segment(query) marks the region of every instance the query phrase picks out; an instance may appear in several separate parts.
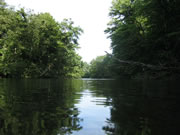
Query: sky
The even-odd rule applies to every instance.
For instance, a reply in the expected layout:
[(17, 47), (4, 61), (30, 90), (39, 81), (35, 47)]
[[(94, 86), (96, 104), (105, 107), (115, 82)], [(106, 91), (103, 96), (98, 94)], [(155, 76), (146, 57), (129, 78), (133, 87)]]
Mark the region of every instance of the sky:
[(71, 18), (73, 22), (74, 20), (75, 26), (79, 26), (83, 29), (84, 33), (80, 36), (79, 43), (80, 49), (76, 52), (81, 56), (83, 61), (90, 62), (90, 61), (98, 56), (105, 55), (105, 51), (110, 52), (111, 52), (110, 45), (111, 40), (107, 38), (108, 35), (104, 33), (104, 31), (107, 27), (107, 23), (110, 21), (110, 17), (108, 15), (112, 0), (5, 0), (7, 4), (12, 5), (16, 7), (25, 7), (26, 9), (30, 9), (34, 10), (35, 13), (39, 13), (48, 12), (57, 20), (55, 21), (61, 21), (65, 18)]

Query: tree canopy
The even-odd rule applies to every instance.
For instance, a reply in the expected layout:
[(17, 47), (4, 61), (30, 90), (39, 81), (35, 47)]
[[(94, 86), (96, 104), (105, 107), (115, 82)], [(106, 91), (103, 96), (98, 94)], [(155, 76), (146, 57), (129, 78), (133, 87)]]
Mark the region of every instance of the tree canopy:
[(24, 9), (16, 10), (7, 7), (5, 3), (1, 0), (0, 3), (0, 58), (0, 75), (7, 77), (58, 77), (62, 76), (67, 77), (80, 77), (82, 73), (82, 66), (81, 57), (75, 52), (78, 47), (78, 41), (79, 35), (84, 31), (79, 27), (75, 27), (72, 20), (65, 19), (60, 23), (55, 20), (49, 13), (45, 13), (35, 14)]
[[(167, 67), (180, 67), (180, 54), (179, 52), (180, 48), (179, 43), (180, 45), (179, 35), (180, 37), (180, 10), (179, 8), (180, 4), (180, 0), (171, 0), (173, 1), (165, 0), (158, 1), (156, 0), (113, 0), (111, 9), (109, 14), (111, 18), (109, 25), (105, 32), (110, 34), (109, 38), (112, 40), (111, 48), (112, 47), (114, 57), (123, 60), (142, 62), (148, 64)], [(145, 72), (150, 75), (154, 76), (161, 74), (160, 76), (166, 75), (167, 76), (178, 72), (173, 70), (163, 71), (151, 71), (140, 66), (119, 63), (118, 61), (114, 60), (114, 64), (113, 69), (118, 76), (127, 76), (132, 77)]]
[[(155, 0), (113, 0), (109, 15), (110, 15), (111, 19), (105, 32), (109, 34), (109, 38), (111, 39), (112, 57), (104, 56), (99, 56), (88, 65), (88, 64), (81, 61), (81, 57), (76, 53), (76, 49), (78, 49), (78, 39), (81, 33), (83, 32), (81, 28), (74, 25), (72, 20), (65, 19), (61, 22), (57, 22), (49, 13), (43, 13), (35, 14), (32, 12), (24, 10), (26, 9), (15, 10), (7, 5), (4, 0), (0, 0), (0, 76), (7, 77), (70, 77), (80, 77), (84, 74), (84, 77), (94, 77), (99, 78), (116, 76), (127, 77), (141, 77), (145, 75), (155, 78), (159, 78), (167, 76), (180, 76), (180, 42), (179, 38), (180, 34), (180, 0), (163, 0), (159, 1)], [(161, 69), (149, 68), (150, 66), (143, 66), (145, 65), (153, 65), (153, 67), (165, 67)], [(132, 64), (134, 63), (142, 63), (140, 64)]]
[(106, 55), (102, 56), (98, 56), (90, 62), (90, 64), (85, 63), (83, 67), (84, 67), (83, 70), (84, 68), (84, 73), (85, 73), (83, 77), (88, 78), (112, 78), (112, 74), (111, 67), (112, 63), (110, 62), (112, 62), (111, 58)]

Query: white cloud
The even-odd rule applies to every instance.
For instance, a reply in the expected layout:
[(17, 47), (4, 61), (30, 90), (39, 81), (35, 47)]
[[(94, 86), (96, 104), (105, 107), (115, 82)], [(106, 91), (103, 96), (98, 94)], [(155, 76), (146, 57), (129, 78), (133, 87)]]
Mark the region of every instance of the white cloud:
[(72, 18), (72, 19), (75, 23), (75, 25), (79, 26), (84, 30), (84, 34), (80, 37), (80, 41), (79, 41), (81, 49), (78, 50), (78, 52), (83, 58), (83, 60), (88, 62), (97, 56), (106, 54), (103, 52), (106, 51), (110, 51), (110, 40), (106, 38), (108, 36), (104, 34), (104, 30), (106, 29), (109, 19), (108, 15), (109, 9), (111, 5), (111, 0), (6, 0), (7, 3), (11, 5), (23, 7), (27, 8), (32, 9), (36, 12), (49, 12), (57, 21), (61, 21), (65, 18)]

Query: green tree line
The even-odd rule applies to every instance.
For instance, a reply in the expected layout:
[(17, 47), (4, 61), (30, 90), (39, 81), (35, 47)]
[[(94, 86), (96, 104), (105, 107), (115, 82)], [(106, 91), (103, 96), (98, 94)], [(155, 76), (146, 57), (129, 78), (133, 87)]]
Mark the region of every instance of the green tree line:
[[(83, 75), (84, 77), (103, 78), (119, 77), (138, 78), (147, 77), (149, 78), (180, 77), (180, 42), (179, 38), (180, 34), (180, 0), (174, 0), (113, 0), (112, 3), (109, 14), (111, 19), (105, 32), (108, 34), (111, 41), (112, 55), (100, 56), (93, 60), (89, 64), (81, 62), (81, 57), (75, 52), (78, 47), (78, 36), (82, 33), (82, 29), (78, 27), (75, 27), (72, 21), (66, 19), (59, 23), (48, 13), (35, 14), (24, 10), (25, 9), (15, 10), (10, 7), (2, 0), (0, 0), (0, 76), (7, 77), (76, 77), (80, 77)], [(148, 67), (136, 64), (131, 64), (119, 62), (119, 60), (142, 63), (159, 67), (166, 67), (161, 69), (152, 69)]]
[(90, 62), (89, 70), (84, 70), (89, 72), (85, 73), (85, 77), (90, 77), (101, 78), (105, 77), (146, 78), (156, 79), (159, 78), (180, 78), (180, 38), (180, 0), (113, 0), (112, 5), (110, 9), (109, 15), (111, 19), (105, 32), (108, 34), (111, 41), (112, 54), (108, 54), (107, 56), (100, 56)]
[[(112, 69), (116, 74), (116, 76), (134, 77), (146, 75), (152, 78), (160, 78), (174, 76), (179, 76), (180, 72), (180, 45), (180, 37), (180, 0), (113, 0), (109, 15), (110, 15), (111, 19), (105, 32), (109, 34), (109, 38), (112, 40), (111, 46), (112, 50), (112, 54), (114, 58), (112, 64)], [(162, 70), (154, 70), (144, 67), (136, 65), (124, 63), (120, 63), (117, 59), (128, 61), (134, 61), (157, 66), (166, 67)]]
[(87, 62), (83, 63), (83, 73), (84, 71), (83, 77), (86, 78), (112, 78), (113, 76), (113, 72), (111, 71), (112, 65), (112, 60), (109, 56), (108, 58), (108, 55), (103, 55), (105, 56), (99, 56), (94, 59), (89, 63), (91, 64), (85, 63)]
[(79, 27), (75, 27), (72, 20), (65, 19), (60, 23), (55, 20), (49, 13), (42, 13), (36, 14), (26, 10), (22, 8), (23, 9), (16, 10), (7, 5), (3, 0), (0, 0), (0, 77), (24, 77), (28, 78), (37, 77), (80, 77), (82, 74), (82, 64), (81, 57), (76, 53), (76, 49), (78, 49), (78, 41), (79, 35), (84, 31)]

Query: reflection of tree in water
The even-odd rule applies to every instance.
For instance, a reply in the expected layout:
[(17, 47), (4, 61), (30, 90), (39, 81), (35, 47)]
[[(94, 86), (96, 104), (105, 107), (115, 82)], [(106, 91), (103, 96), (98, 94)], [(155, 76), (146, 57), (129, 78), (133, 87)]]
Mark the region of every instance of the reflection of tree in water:
[(110, 93), (105, 93), (105, 95), (111, 95), (111, 118), (107, 120), (107, 125), (103, 127), (103, 129), (107, 135), (173, 135), (177, 135), (180, 133), (179, 126), (180, 122), (180, 118), (179, 114), (180, 112), (178, 102), (179, 101), (177, 93), (179, 89), (179, 87), (172, 85), (168, 85), (168, 83), (160, 84), (151, 83), (151, 85), (147, 84), (145, 85), (139, 82), (133, 83), (129, 81), (125, 82), (119, 82), (117, 85), (113, 84), (112, 89)]
[[(136, 101), (132, 104), (130, 101), (129, 103), (127, 98), (127, 100), (120, 100), (122, 99), (117, 100), (115, 99), (116, 101), (113, 100), (113, 106), (111, 109), (111, 118), (109, 119), (107, 119), (107, 126), (104, 126), (103, 129), (109, 135), (151, 135), (151, 130), (149, 127), (149, 119), (144, 116), (142, 112), (139, 112), (142, 110), (138, 110), (140, 106), (138, 104)], [(141, 116), (143, 117), (140, 117)]]
[(49, 81), (51, 80), (40, 80), (34, 81), (30, 80), (22, 81), (15, 81), (9, 80), (11, 81), (6, 81), (1, 85), (0, 112), (0, 134), (3, 135), (45, 135), (70, 134), (74, 131), (80, 130), (82, 128), (80, 125), (80, 120), (77, 115), (79, 114), (78, 109), (73, 106), (75, 101), (74, 97), (74, 93), (78, 88), (80, 91), (80, 83), (76, 83), (76, 85), (70, 81), (55, 80)]

